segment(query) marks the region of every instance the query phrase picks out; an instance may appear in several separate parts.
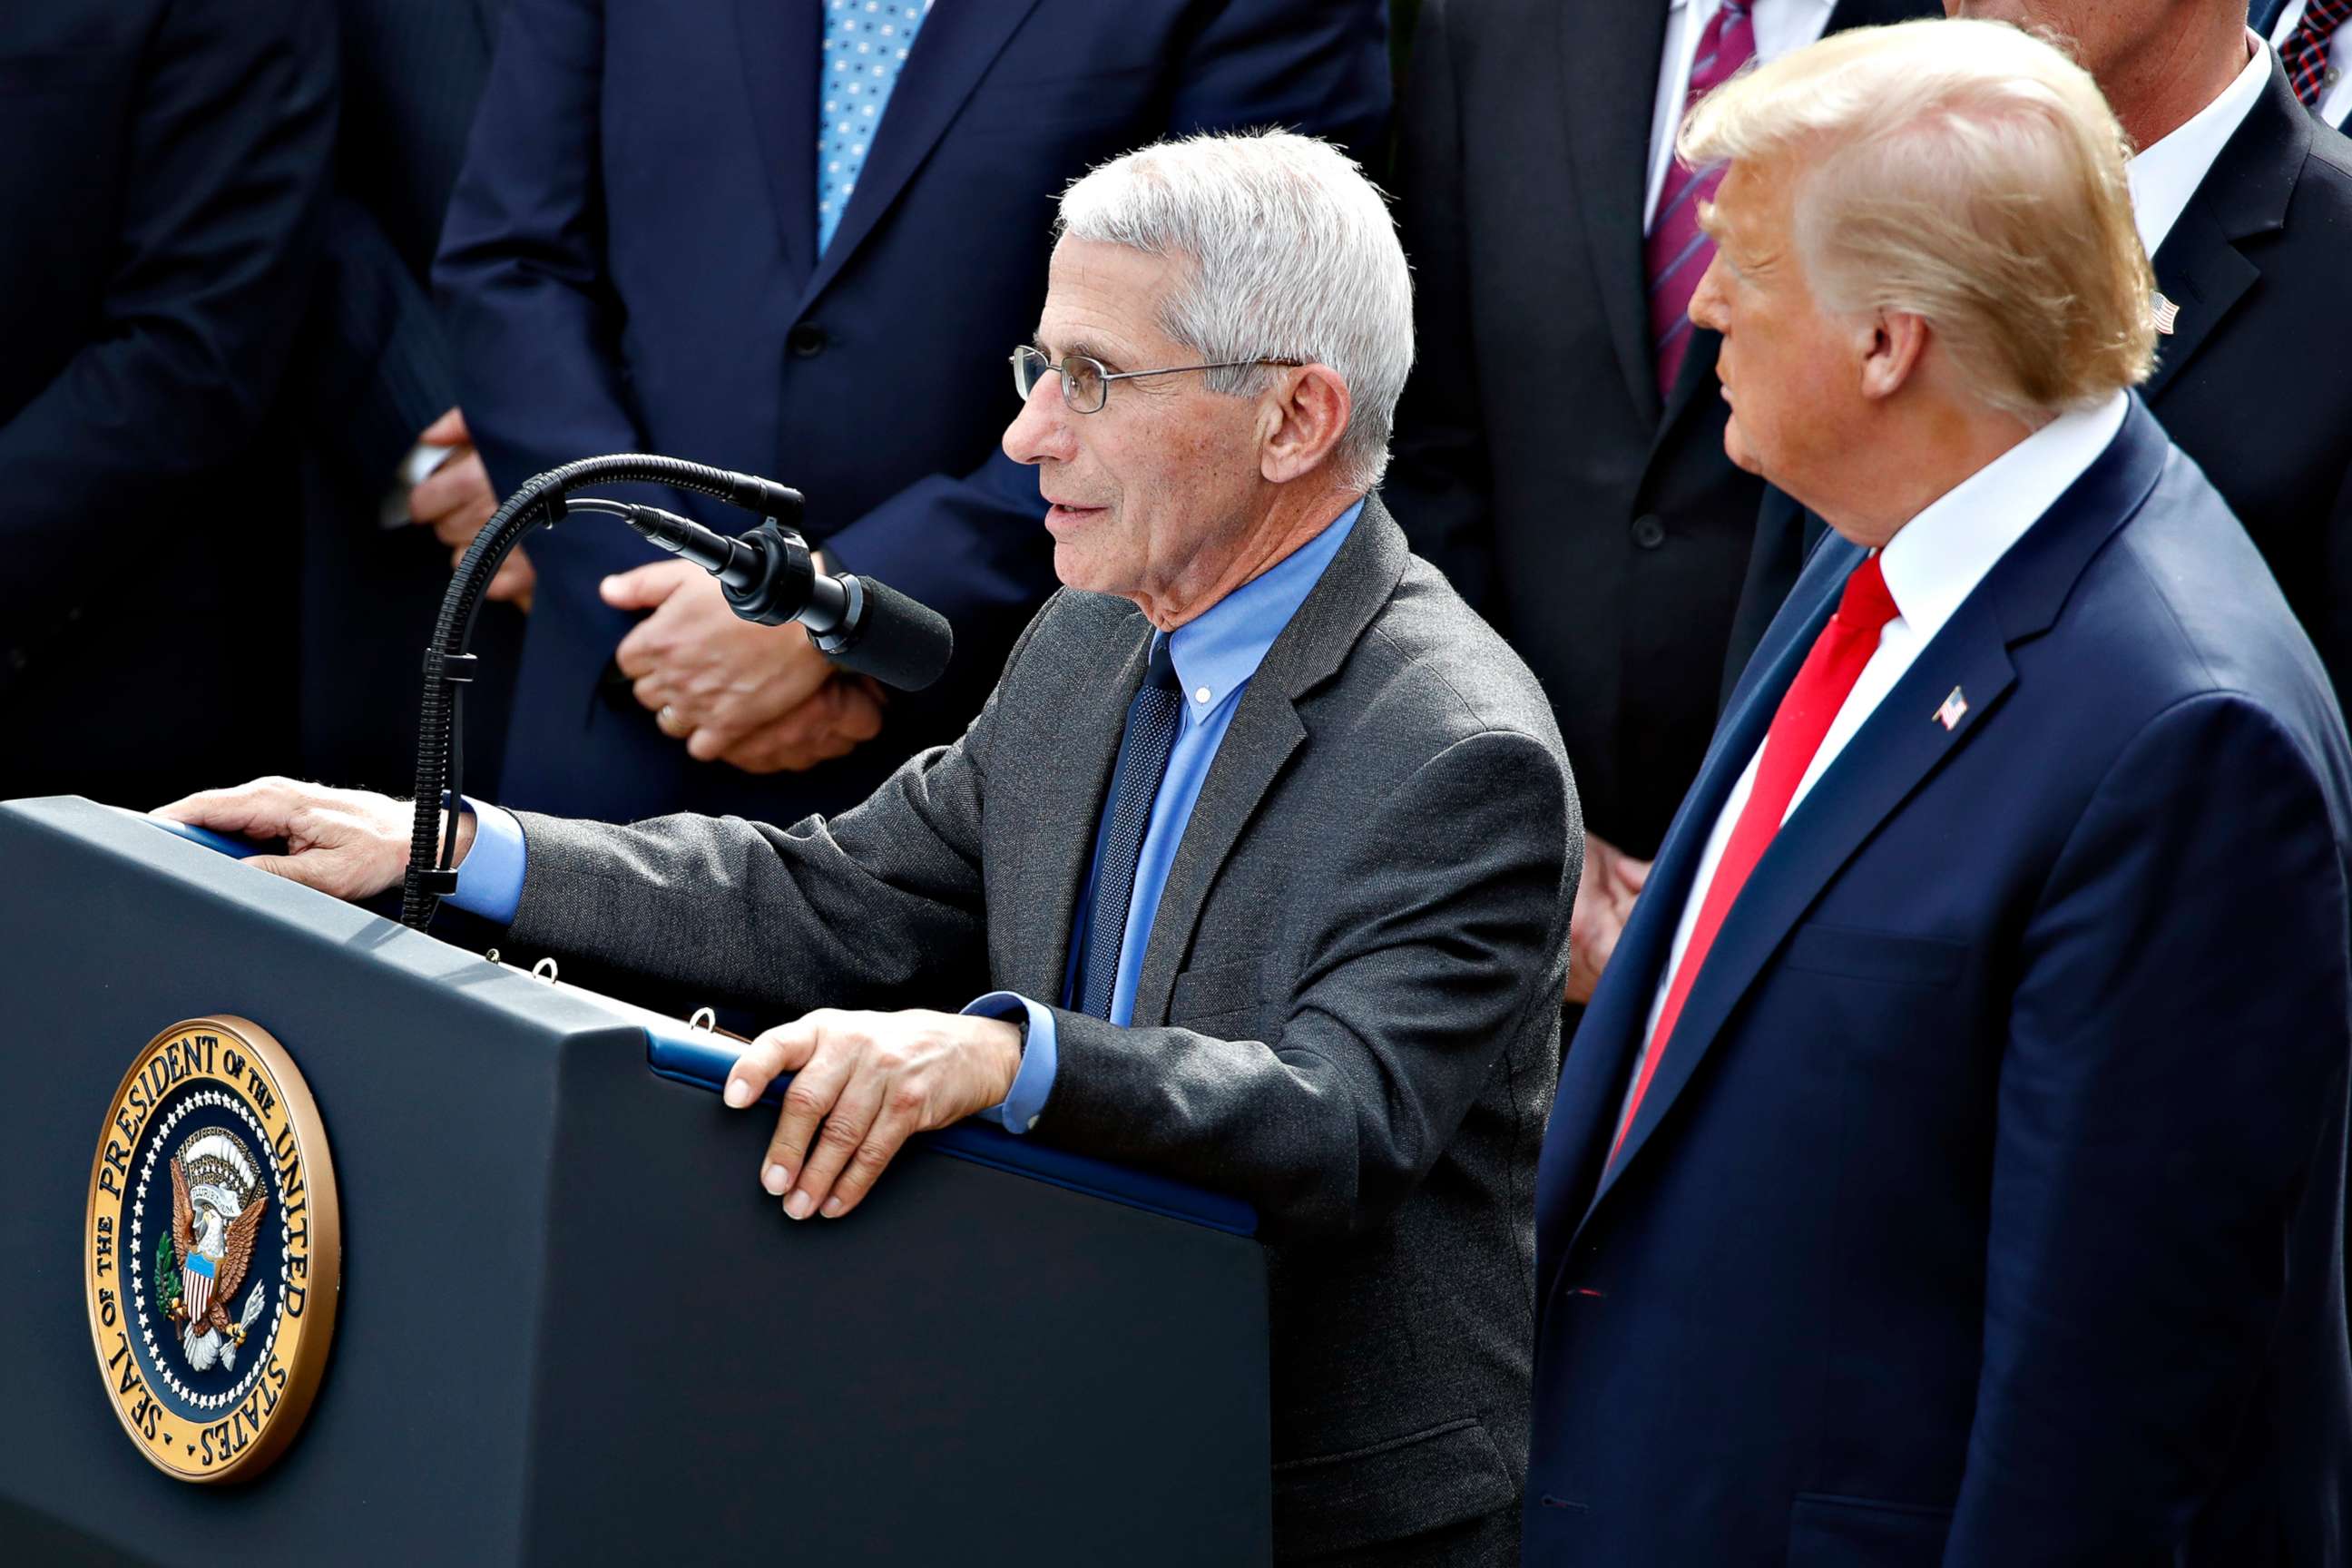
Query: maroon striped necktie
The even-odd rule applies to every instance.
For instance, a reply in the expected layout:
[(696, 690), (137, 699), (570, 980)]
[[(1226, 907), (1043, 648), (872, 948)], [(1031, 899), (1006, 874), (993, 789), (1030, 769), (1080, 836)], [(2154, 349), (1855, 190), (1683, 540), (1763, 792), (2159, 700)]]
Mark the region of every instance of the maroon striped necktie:
[(2326, 78), (2331, 39), (2337, 29), (2352, 14), (2352, 0), (2308, 0), (2302, 18), (2279, 51), (2293, 92), (2305, 107), (2315, 110), (2328, 84)]
[[(1714, 246), (1698, 227), (1697, 205), (1711, 196), (1721, 177), (1720, 170), (1699, 174), (1677, 160), (1670, 163), (1645, 243), (1649, 318), (1661, 397), (1671, 394), (1693, 334), (1687, 312), (1689, 302), (1714, 253)], [(1694, 54), (1683, 113), (1748, 63), (1756, 53), (1750, 0), (1724, 0), (1700, 37)], [(2315, 0), (2320, 4), (2352, 5), (2352, 0)]]

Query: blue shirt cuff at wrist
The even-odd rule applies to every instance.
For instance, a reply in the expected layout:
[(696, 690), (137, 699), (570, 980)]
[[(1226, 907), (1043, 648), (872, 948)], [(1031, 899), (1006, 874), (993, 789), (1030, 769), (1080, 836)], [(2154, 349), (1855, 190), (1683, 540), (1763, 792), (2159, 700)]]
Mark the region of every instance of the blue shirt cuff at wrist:
[(1027, 1031), (1022, 1063), (1003, 1102), (979, 1113), (981, 1117), (996, 1121), (1010, 1132), (1024, 1133), (1034, 1128), (1053, 1089), (1058, 1062), (1055, 1017), (1050, 1009), (1012, 992), (999, 991), (983, 995), (961, 1010), (964, 1015), (992, 1016), (1010, 1020), (1025, 1014)]
[(502, 924), (511, 922), (518, 909), (524, 880), (524, 838), (517, 817), (501, 807), (461, 796), (477, 819), (476, 834), (465, 859), (458, 868), (457, 887), (446, 900), (458, 909)]

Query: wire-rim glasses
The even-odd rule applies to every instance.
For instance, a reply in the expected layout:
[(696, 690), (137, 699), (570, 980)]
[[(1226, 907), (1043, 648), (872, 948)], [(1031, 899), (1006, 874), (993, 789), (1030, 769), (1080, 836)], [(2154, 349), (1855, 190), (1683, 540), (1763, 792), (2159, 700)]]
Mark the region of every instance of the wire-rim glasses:
[(1306, 362), (1292, 358), (1269, 357), (1116, 373), (1090, 356), (1072, 353), (1056, 363), (1034, 346), (1024, 345), (1014, 350), (1010, 357), (1017, 395), (1025, 405), (1041, 376), (1051, 371), (1061, 376), (1063, 401), (1072, 412), (1083, 415), (1097, 413), (1106, 405), (1109, 384), (1116, 381), (1256, 365), (1297, 367)]

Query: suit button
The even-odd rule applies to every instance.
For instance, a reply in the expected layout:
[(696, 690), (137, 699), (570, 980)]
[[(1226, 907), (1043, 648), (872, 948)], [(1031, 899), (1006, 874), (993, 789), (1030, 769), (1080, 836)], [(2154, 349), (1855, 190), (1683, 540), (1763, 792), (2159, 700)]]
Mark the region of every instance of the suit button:
[(10, 648), (7, 653), (7, 663), (10, 669), (16, 672), (21, 672), (27, 668), (29, 661), (28, 655), (21, 648)]
[(1643, 550), (1656, 550), (1664, 543), (1666, 537), (1665, 530), (1660, 519), (1654, 514), (1644, 514), (1635, 521), (1633, 530), (1633, 537), (1635, 543)]
[(822, 353), (829, 344), (828, 333), (821, 327), (814, 323), (803, 322), (792, 328), (787, 336), (787, 348), (795, 357), (811, 358)]

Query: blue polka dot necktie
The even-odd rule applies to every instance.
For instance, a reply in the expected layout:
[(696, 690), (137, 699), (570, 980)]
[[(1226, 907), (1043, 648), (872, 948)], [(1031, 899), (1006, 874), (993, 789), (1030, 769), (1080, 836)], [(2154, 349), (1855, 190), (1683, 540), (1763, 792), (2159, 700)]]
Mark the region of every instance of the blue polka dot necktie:
[(1131, 701), (1112, 783), (1086, 940), (1079, 952), (1079, 970), (1071, 991), (1083, 1013), (1108, 1020), (1140, 854), (1155, 801), (1182, 720), (1181, 706), (1167, 636), (1158, 637), (1143, 683)]
[(856, 185), (892, 90), (931, 0), (824, 0), (817, 161), (819, 254), (828, 246)]

